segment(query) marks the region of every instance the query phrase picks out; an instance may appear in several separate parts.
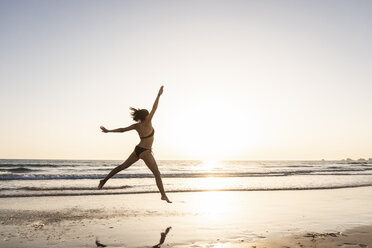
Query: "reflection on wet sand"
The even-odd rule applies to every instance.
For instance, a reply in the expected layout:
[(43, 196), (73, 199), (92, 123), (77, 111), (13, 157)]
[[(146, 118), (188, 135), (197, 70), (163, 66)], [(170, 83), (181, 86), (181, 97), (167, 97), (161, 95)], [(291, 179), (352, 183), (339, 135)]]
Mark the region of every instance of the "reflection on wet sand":
[(97, 247), (105, 247), (107, 246), (99, 242), (97, 238), (96, 237), (96, 242), (95, 242)]
[(161, 246), (164, 242), (169, 231), (170, 231), (171, 227), (167, 227), (164, 233), (163, 231), (161, 234), (161, 237), (159, 243), (156, 245), (152, 247), (154, 248), (160, 248)]
[[(151, 247), (156, 248), (160, 248), (161, 246), (165, 241), (167, 235), (172, 227), (170, 225), (169, 228), (168, 226), (164, 232), (161, 232), (161, 235), (159, 243)], [(95, 243), (97, 247), (107, 247), (107, 245), (100, 243), (98, 239), (96, 237), (96, 239)]]

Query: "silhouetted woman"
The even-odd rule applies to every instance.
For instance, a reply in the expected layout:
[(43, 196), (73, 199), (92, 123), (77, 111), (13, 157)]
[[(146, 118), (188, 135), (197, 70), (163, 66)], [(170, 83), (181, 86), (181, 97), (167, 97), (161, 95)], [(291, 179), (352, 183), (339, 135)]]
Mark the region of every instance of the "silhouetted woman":
[(160, 173), (156, 162), (152, 154), (151, 150), (154, 139), (154, 129), (151, 121), (157, 108), (160, 96), (163, 92), (163, 86), (161, 86), (156, 99), (153, 105), (153, 107), (150, 113), (145, 109), (141, 109), (129, 108), (133, 111), (131, 114), (133, 118), (137, 123), (124, 128), (120, 128), (111, 130), (106, 129), (105, 127), (101, 126), (102, 132), (124, 132), (132, 130), (136, 130), (139, 135), (141, 140), (127, 160), (120, 165), (113, 169), (104, 179), (100, 181), (98, 189), (101, 189), (107, 181), (109, 179), (116, 174), (121, 171), (127, 168), (140, 159), (142, 159), (154, 175), (155, 177), (157, 186), (161, 194), (161, 199), (171, 203), (166, 194), (164, 190), (162, 181)]

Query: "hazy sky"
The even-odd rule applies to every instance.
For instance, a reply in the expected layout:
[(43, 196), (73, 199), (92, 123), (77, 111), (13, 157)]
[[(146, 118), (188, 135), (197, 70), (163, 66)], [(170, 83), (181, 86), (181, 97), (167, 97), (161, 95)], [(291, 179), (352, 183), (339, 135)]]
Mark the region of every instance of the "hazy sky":
[(0, 1), (0, 158), (125, 159), (139, 141), (135, 132), (120, 134), (104, 134), (99, 131), (100, 124), (110, 128), (124, 127), (131, 124), (129, 106), (151, 109), (159, 87), (164, 84), (165, 88), (154, 121), (155, 132), (154, 154), (157, 159), (329, 159), (372, 157), (372, 1), (247, 1), (46, 1)]

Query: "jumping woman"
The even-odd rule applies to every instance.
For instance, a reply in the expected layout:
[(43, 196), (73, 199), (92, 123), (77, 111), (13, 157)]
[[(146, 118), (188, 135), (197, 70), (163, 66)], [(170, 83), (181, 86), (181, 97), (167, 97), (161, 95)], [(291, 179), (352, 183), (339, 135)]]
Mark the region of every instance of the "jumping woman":
[(150, 113), (145, 109), (140, 109), (130, 108), (132, 111), (131, 115), (136, 123), (127, 127), (109, 130), (102, 126), (100, 127), (102, 132), (106, 133), (111, 132), (120, 132), (120, 133), (132, 130), (136, 130), (141, 140), (127, 160), (120, 165), (115, 168), (102, 180), (101, 179), (97, 189), (101, 189), (107, 181), (113, 176), (119, 172), (129, 167), (134, 163), (140, 159), (142, 159), (154, 175), (155, 177), (157, 186), (161, 194), (161, 199), (171, 203), (165, 193), (160, 173), (156, 162), (152, 154), (151, 150), (154, 139), (154, 129), (151, 122), (158, 105), (159, 99), (163, 91), (163, 86), (160, 87), (157, 97), (153, 105), (153, 107)]

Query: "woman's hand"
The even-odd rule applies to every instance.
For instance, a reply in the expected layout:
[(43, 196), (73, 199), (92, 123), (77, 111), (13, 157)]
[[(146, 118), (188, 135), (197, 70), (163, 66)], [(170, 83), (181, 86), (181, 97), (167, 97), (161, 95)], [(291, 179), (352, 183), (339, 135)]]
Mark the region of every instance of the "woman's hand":
[(162, 95), (164, 86), (160, 86), (162, 87), (159, 89), (158, 96)]
[(100, 126), (100, 130), (101, 128), (102, 132), (106, 133), (110, 131), (105, 128), (106, 127)]

